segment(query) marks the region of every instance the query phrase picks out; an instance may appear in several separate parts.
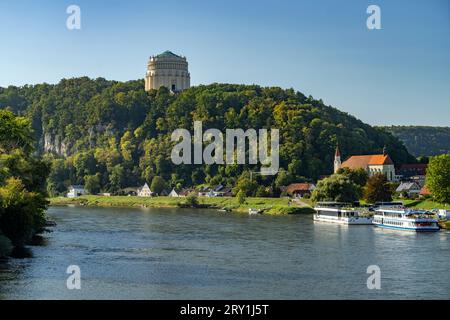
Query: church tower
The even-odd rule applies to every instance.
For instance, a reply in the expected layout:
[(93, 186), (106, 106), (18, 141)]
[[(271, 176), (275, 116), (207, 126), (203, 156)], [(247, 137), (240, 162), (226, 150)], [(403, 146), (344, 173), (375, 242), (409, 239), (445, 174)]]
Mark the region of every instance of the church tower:
[(190, 75), (188, 71), (188, 63), (185, 57), (177, 55), (168, 50), (158, 55), (150, 57), (147, 67), (147, 71), (145, 77), (145, 90), (148, 91), (152, 89), (158, 89), (162, 86), (166, 87), (173, 92), (178, 92), (190, 88)]
[(341, 157), (338, 143), (336, 146), (335, 156), (334, 159), (334, 173), (337, 173), (341, 166)]

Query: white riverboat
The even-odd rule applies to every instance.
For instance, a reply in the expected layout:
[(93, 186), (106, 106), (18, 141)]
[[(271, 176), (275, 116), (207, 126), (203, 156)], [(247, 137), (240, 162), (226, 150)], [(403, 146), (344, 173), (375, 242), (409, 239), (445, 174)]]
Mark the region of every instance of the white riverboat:
[(379, 227), (408, 231), (427, 232), (438, 231), (439, 229), (438, 221), (433, 213), (423, 210), (412, 210), (398, 207), (392, 208), (381, 207), (377, 209), (373, 219), (373, 224)]
[(363, 208), (349, 204), (332, 202), (319, 202), (314, 208), (316, 212), (313, 216), (314, 221), (330, 222), (333, 223), (351, 225), (372, 225), (372, 219), (371, 214), (368, 208)]

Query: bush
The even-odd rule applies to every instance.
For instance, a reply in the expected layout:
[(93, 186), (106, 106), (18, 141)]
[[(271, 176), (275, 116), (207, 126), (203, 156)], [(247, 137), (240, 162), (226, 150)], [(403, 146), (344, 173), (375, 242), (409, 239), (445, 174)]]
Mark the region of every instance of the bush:
[(186, 201), (185, 204), (189, 207), (194, 207), (192, 208), (198, 207), (199, 203), (198, 201), (198, 197), (195, 195), (190, 195), (186, 197)]

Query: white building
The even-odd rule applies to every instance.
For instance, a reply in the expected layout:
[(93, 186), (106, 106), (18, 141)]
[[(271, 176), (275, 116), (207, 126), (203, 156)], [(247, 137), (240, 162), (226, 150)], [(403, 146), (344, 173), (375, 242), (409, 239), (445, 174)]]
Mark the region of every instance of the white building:
[(166, 87), (173, 92), (181, 91), (190, 88), (190, 75), (188, 69), (188, 64), (186, 57), (178, 56), (170, 51), (166, 51), (158, 55), (150, 57), (145, 78), (145, 90), (148, 91), (152, 89), (158, 89), (162, 86)]
[(153, 193), (150, 189), (150, 188), (146, 182), (143, 187), (139, 188), (137, 191), (137, 196), (142, 197), (150, 197), (154, 194)]
[(174, 187), (168, 195), (170, 197), (180, 197), (180, 193), (181, 192), (177, 191)]
[(87, 194), (86, 193), (86, 192), (83, 185), (71, 185), (70, 187), (69, 185), (67, 196), (69, 198), (74, 198), (79, 196)]

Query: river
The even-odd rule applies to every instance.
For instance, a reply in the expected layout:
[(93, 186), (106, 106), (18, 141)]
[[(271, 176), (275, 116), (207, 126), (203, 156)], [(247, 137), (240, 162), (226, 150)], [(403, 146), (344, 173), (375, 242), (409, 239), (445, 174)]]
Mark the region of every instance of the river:
[[(313, 223), (311, 215), (273, 216), (253, 216), (223, 213), (214, 210), (97, 208), (75, 207), (51, 207), (47, 215), (58, 223), (51, 233), (46, 233), (43, 245), (30, 247), (33, 257), (0, 261), (0, 299), (413, 299), (448, 299), (450, 295), (450, 231), (423, 234), (381, 229), (370, 226), (345, 226), (323, 223)], [(69, 276), (66, 272), (69, 265), (78, 265), (81, 272), (81, 290), (69, 290), (65, 282)], [(367, 267), (376, 264), (381, 272), (381, 288), (369, 290), (367, 286)]]

